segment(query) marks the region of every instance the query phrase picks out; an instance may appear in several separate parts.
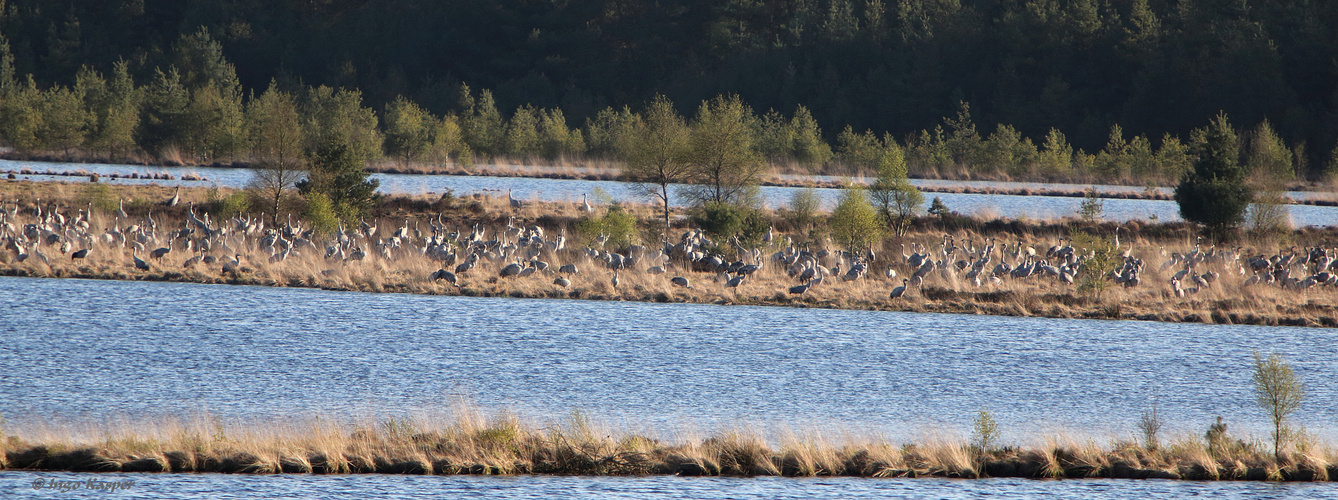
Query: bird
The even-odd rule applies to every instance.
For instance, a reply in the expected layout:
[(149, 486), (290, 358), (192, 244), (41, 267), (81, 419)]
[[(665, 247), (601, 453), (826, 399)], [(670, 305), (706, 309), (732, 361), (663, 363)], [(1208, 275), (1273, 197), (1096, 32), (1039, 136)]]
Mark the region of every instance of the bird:
[(572, 283), (567, 278), (559, 276), (553, 282), (553, 284), (563, 288), (569, 287)]
[(891, 291), (889, 299), (894, 299), (902, 297), (906, 292), (909, 281), (909, 279), (903, 278), (903, 285), (895, 288)]
[(810, 283), (803, 284), (791, 287), (788, 290), (790, 294), (802, 295), (809, 289)]
[(171, 249), (168, 247), (161, 247), (154, 250), (150, 254), (150, 258), (160, 259), (166, 254), (171, 252)]
[(578, 268), (573, 264), (567, 264), (559, 267), (559, 273), (570, 274), (579, 274)]
[(177, 186), (175, 194), (164, 203), (165, 206), (170, 207), (174, 207), (178, 205), (180, 201), (180, 186)]
[(506, 277), (519, 275), (522, 270), (520, 265), (513, 263), (502, 268), (499, 273), (500, 277)]
[(508, 191), (508, 198), (511, 208), (515, 209), (519, 209), (523, 207), (523, 205), (521, 201), (513, 197), (512, 192), (509, 188)]
[(582, 205), (581, 210), (586, 213), (592, 213), (593, 209), (592, 205), (587, 201), (587, 195), (583, 193)]
[(134, 265), (137, 269), (147, 271), (151, 269), (148, 264), (137, 256), (137, 248), (132, 250), (132, 257)]
[(232, 260), (223, 265), (222, 272), (226, 273), (230, 273), (237, 274), (240, 264), (240, 255), (236, 254)]
[(746, 278), (742, 275), (736, 276), (726, 281), (725, 286), (732, 288), (736, 288), (742, 284)]
[(443, 268), (438, 270), (431, 274), (429, 278), (434, 281), (440, 280), (444, 280), (453, 285), (457, 285), (457, 278), (455, 274)]
[(677, 276), (671, 279), (671, 281), (674, 285), (691, 289), (690, 281), (686, 278), (681, 276)]
[(615, 271), (610, 281), (612, 285), (615, 289), (618, 287), (620, 282), (619, 275), (618, 271)]
[(71, 254), (71, 260), (80, 259), (85, 259), (89, 252), (89, 249), (85, 248), (77, 251)]

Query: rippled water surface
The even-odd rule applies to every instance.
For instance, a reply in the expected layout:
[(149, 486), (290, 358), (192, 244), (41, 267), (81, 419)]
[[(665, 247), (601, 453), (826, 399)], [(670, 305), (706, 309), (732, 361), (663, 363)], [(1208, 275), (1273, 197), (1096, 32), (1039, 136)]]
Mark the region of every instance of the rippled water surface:
[[(1331, 330), (674, 304), (444, 297), (170, 283), (0, 278), (0, 414), (12, 424), (181, 415), (204, 409), (227, 419), (295, 415), (394, 415), (446, 408), (463, 397), (486, 409), (509, 409), (533, 419), (557, 419), (576, 408), (613, 426), (668, 435), (742, 425), (878, 433), (911, 441), (930, 432), (966, 435), (975, 410), (993, 411), (1008, 441), (1024, 442), (1063, 428), (1082, 436), (1130, 436), (1137, 415), (1156, 401), (1169, 424), (1166, 434), (1199, 435), (1214, 416), (1224, 416), (1237, 436), (1264, 436), (1265, 416), (1253, 406), (1248, 369), (1253, 349), (1276, 349), (1285, 354), (1311, 390), (1296, 420), (1333, 442), (1338, 346)], [(598, 499), (867, 498), (1336, 498), (1333, 484), (1212, 483), (1117, 480), (1034, 481), (1016, 480), (704, 478), (476, 477), (247, 475), (63, 474), (0, 471), (0, 498), (405, 498)], [(33, 490), (34, 481), (136, 481), (124, 492)]]
[(265, 416), (315, 413), (384, 415), (447, 407), (462, 397), (482, 406), (542, 418), (559, 417), (576, 408), (616, 425), (656, 431), (705, 430), (746, 423), (875, 431), (909, 439), (926, 429), (968, 434), (975, 411), (990, 409), (1012, 439), (1068, 427), (1086, 435), (1131, 435), (1136, 417), (1156, 401), (1172, 428), (1196, 434), (1220, 414), (1238, 431), (1263, 433), (1264, 415), (1253, 406), (1249, 371), (1252, 351), (1276, 349), (1285, 354), (1311, 389), (1297, 420), (1314, 430), (1334, 437), (1338, 345), (1329, 329), (1230, 326), (676, 304), (429, 296), (170, 283), (0, 278), (0, 393), (5, 396), (0, 414), (12, 420), (186, 413), (202, 409), (224, 416)]
[[(372, 174), (380, 183), (380, 191), (388, 194), (439, 195), (449, 190), (459, 195), (481, 192), (503, 193), (510, 191), (514, 197), (524, 200), (566, 201), (579, 202), (582, 195), (603, 191), (614, 200), (644, 202), (647, 198), (634, 192), (628, 184), (621, 182), (507, 177), (391, 174)], [(939, 197), (952, 210), (968, 215), (1051, 220), (1075, 216), (1083, 199), (1076, 197), (1000, 195), (992, 194), (926, 193), (925, 209), (934, 197)], [(41, 172), (85, 171), (102, 175), (170, 172), (177, 176), (187, 172), (203, 176), (208, 182), (186, 181), (159, 181), (143, 179), (105, 179), (106, 182), (167, 185), (244, 187), (253, 175), (246, 169), (195, 167), (166, 168), (123, 165), (23, 162), (0, 160), (0, 170), (19, 170), (25, 168)], [(1178, 206), (1172, 200), (1106, 199), (1104, 203), (1103, 219), (1115, 221), (1145, 220), (1180, 221)], [(974, 188), (1014, 188), (1080, 190), (1090, 186), (1032, 183), (1007, 183), (983, 181), (912, 180), (913, 184), (924, 186), (966, 186)], [(1338, 208), (1307, 205), (1287, 206), (1292, 223), (1298, 226), (1338, 224)], [(764, 202), (772, 208), (785, 206), (798, 189), (785, 187), (762, 187), (759, 192)], [(840, 193), (839, 189), (816, 189), (828, 209), (834, 206)], [(81, 177), (33, 175), (24, 177), (36, 180), (81, 181)], [(1103, 191), (1137, 191), (1141, 189), (1120, 186), (1096, 186)], [(1288, 193), (1296, 197), (1324, 197), (1333, 195), (1312, 193)]]
[[(419, 498), (531, 500), (564, 499), (682, 499), (719, 500), (749, 498), (784, 499), (977, 499), (981, 498), (1036, 499), (1173, 499), (1192, 498), (1268, 500), (1273, 499), (1331, 499), (1338, 494), (1338, 486), (1327, 484), (1288, 484), (1138, 480), (1085, 480), (1039, 481), (1011, 479), (966, 480), (823, 478), (695, 478), (661, 477), (627, 478), (537, 476), (505, 477), (454, 477), (366, 475), (344, 476), (282, 476), (106, 474), (63, 474), (0, 472), (0, 497), (22, 499), (67, 499), (141, 498), (150, 499), (349, 498)], [(34, 490), (32, 485), (37, 481), (135, 481), (123, 492)]]

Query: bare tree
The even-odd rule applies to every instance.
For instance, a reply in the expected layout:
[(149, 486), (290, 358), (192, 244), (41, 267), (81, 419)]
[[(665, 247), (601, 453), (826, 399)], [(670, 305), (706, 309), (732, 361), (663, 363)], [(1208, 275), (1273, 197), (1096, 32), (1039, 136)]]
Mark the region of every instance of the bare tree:
[(671, 185), (687, 181), (693, 165), (689, 162), (690, 142), (690, 129), (668, 99), (661, 95), (657, 95), (646, 110), (644, 120), (635, 123), (631, 137), (620, 147), (626, 160), (625, 176), (628, 180), (639, 183), (638, 189), (657, 199), (662, 205), (666, 238), (669, 234)]
[(1274, 427), (1275, 457), (1280, 459), (1282, 446), (1287, 442), (1291, 432), (1286, 425), (1286, 418), (1299, 409), (1305, 395), (1303, 383), (1281, 356), (1274, 353), (1265, 358), (1255, 351), (1254, 356), (1255, 363), (1254, 378), (1256, 401), (1269, 415)]

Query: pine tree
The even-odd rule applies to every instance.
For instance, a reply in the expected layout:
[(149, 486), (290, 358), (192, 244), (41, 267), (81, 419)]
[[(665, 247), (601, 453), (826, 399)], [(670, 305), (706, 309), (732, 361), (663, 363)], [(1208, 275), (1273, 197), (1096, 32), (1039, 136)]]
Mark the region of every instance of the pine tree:
[(1193, 152), (1196, 157), (1192, 171), (1187, 173), (1175, 190), (1175, 199), (1179, 205), (1183, 219), (1202, 225), (1209, 236), (1223, 241), (1243, 220), (1246, 209), (1254, 197), (1246, 183), (1244, 169), (1239, 162), (1238, 139), (1225, 114), (1220, 112), (1206, 128), (1200, 131), (1193, 146)]

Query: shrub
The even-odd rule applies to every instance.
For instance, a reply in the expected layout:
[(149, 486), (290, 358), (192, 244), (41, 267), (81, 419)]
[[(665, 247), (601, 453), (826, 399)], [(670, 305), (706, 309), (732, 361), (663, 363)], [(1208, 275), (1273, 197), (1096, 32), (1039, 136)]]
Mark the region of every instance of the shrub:
[(1280, 459), (1281, 448), (1288, 442), (1293, 433), (1286, 424), (1286, 418), (1299, 409), (1305, 395), (1305, 390), (1303, 384), (1283, 358), (1277, 354), (1271, 354), (1266, 358), (1255, 352), (1253, 381), (1255, 385), (1256, 403), (1267, 412), (1273, 425), (1274, 455)]
[(620, 205), (612, 204), (602, 217), (587, 217), (580, 220), (577, 224), (577, 229), (588, 241), (592, 241), (601, 236), (608, 237), (603, 246), (607, 248), (619, 249), (638, 242), (638, 219), (633, 215), (623, 210)]

